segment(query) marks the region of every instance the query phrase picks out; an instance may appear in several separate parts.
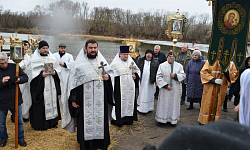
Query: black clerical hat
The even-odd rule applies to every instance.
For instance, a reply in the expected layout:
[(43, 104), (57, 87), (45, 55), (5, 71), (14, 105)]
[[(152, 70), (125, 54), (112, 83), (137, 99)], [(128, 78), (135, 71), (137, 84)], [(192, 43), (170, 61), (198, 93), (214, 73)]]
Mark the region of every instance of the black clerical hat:
[(38, 49), (42, 48), (44, 46), (48, 46), (49, 47), (48, 43), (45, 41), (43, 40), (39, 42), (39, 46)]
[(120, 53), (129, 53), (129, 46), (120, 46)]
[(147, 53), (151, 53), (153, 56), (153, 50), (149, 49), (147, 49), (145, 53), (146, 56)]

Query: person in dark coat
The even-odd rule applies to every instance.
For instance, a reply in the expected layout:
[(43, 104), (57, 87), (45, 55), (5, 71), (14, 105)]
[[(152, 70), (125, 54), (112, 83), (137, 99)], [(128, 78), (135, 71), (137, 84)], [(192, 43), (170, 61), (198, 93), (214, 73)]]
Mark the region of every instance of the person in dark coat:
[(196, 50), (192, 52), (193, 59), (189, 61), (186, 70), (186, 77), (184, 81), (184, 82), (187, 86), (187, 101), (191, 103), (187, 109), (188, 110), (194, 109), (193, 108), (193, 103), (201, 103), (202, 96), (203, 90), (203, 86), (201, 82), (200, 73), (200, 72), (202, 68), (205, 63), (205, 61), (200, 58), (201, 54), (201, 52), (197, 50)]
[[(26, 83), (28, 81), (28, 77), (19, 66), (19, 76), (15, 76), (16, 70), (16, 64), (8, 63), (8, 58), (6, 54), (2, 52), (0, 52), (0, 81), (1, 79), (0, 86), (0, 137), (1, 141), (0, 142), (0, 147), (4, 147), (6, 145), (8, 138), (7, 130), (6, 125), (6, 117), (8, 113), (8, 110), (10, 110), (15, 119), (15, 83), (20, 84)], [(23, 103), (22, 95), (20, 91), (20, 88), (18, 86), (18, 142), (20, 146), (27, 146), (27, 144), (24, 140), (23, 117), (22, 119), (22, 108), (21, 104)]]
[(137, 65), (141, 72), (140, 85), (140, 90), (138, 100), (139, 107), (138, 105), (137, 110), (142, 113), (147, 113), (154, 110), (154, 84), (156, 81), (156, 75), (158, 68), (159, 64), (156, 60), (152, 58), (153, 56), (153, 51), (149, 49), (145, 51), (145, 56), (141, 58), (137, 61)]
[[(167, 58), (165, 54), (160, 51), (160, 46), (159, 45), (155, 45), (154, 49), (153, 58), (159, 62), (159, 65), (164, 62), (167, 61)], [(154, 93), (155, 99), (157, 99), (158, 101), (159, 90), (158, 86), (156, 84), (156, 88), (155, 95)]]

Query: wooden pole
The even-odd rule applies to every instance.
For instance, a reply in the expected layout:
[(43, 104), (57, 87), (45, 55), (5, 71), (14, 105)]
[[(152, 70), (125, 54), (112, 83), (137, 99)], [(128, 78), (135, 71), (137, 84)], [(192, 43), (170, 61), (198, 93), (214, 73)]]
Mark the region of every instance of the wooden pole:
[[(18, 146), (18, 85), (16, 82), (15, 89), (15, 147), (17, 150)], [(18, 78), (19, 74), (19, 63), (16, 63), (16, 75)]]
[[(212, 121), (215, 121), (215, 117), (216, 115), (218, 102), (220, 93), (221, 85), (217, 85), (220, 87), (218, 87), (217, 96), (214, 108), (213, 116)], [(221, 73), (220, 75), (220, 79), (222, 79), (224, 74), (225, 73)]]

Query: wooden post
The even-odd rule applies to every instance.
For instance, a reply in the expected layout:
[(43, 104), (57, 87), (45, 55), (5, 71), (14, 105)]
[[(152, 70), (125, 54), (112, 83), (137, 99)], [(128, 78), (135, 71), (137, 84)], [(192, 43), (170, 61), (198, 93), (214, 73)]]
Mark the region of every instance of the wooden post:
[[(18, 85), (16, 82), (15, 87), (15, 147), (17, 150), (18, 146), (18, 88), (19, 90)], [(16, 63), (16, 75), (18, 78), (19, 74), (19, 63)]]
[[(215, 121), (215, 118), (217, 110), (218, 102), (220, 93), (221, 85), (217, 85), (220, 87), (218, 87), (217, 96), (214, 108), (213, 116), (212, 121)], [(222, 79), (223, 78), (223, 74), (225, 73), (221, 73), (220, 75), (220, 79)], [(223, 81), (222, 80), (222, 82), (223, 82)]]

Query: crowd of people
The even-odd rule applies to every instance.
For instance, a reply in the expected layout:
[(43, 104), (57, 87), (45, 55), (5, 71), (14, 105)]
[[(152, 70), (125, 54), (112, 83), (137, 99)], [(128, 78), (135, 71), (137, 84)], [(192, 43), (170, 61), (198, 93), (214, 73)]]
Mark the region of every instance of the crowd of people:
[(20, 146), (28, 146), (24, 139), (23, 121), (30, 121), (31, 127), (37, 130), (45, 130), (51, 128), (58, 128), (58, 121), (62, 119), (62, 128), (73, 133), (77, 126), (77, 140), (82, 150), (89, 149), (106, 149), (110, 143), (110, 139), (109, 128), (111, 124), (121, 127), (124, 125), (132, 125), (134, 121), (138, 121), (137, 113), (147, 113), (153, 111), (155, 107), (153, 103), (157, 100), (155, 119), (157, 126), (168, 123), (175, 127), (180, 117), (180, 105), (184, 104), (186, 100), (191, 104), (185, 109), (190, 110), (194, 108), (193, 103), (200, 103), (200, 112), (198, 117), (198, 121), (201, 126), (214, 120), (216, 121), (220, 119), (222, 105), (227, 95), (227, 88), (231, 85), (235, 83), (234, 87), (239, 87), (234, 89), (235, 101), (235, 111), (239, 113), (239, 122), (250, 127), (249, 94), (249, 79), (250, 57), (246, 58), (245, 68), (241, 70), (238, 78), (236, 67), (232, 61), (226, 71), (221, 73), (219, 62), (221, 50), (219, 52), (217, 60), (212, 67), (209, 65), (208, 61), (204, 60), (198, 47), (191, 53), (185, 43), (182, 47), (181, 51), (176, 54), (171, 50), (166, 55), (160, 51), (160, 46), (156, 45), (153, 50), (150, 49), (146, 50), (145, 55), (140, 57), (134, 61), (129, 55), (129, 46), (121, 46), (112, 62), (109, 64), (98, 49), (98, 43), (95, 39), (90, 39), (85, 42), (85, 46), (80, 50), (78, 55), (74, 61), (72, 54), (66, 53), (66, 45), (62, 43), (58, 45), (58, 52), (52, 54), (49, 50), (49, 44), (45, 41), (39, 41), (39, 47), (30, 55), (26, 54), (31, 44), (27, 41), (23, 41), (24, 45), (24, 60), (19, 63), (20, 69), (19, 76), (15, 76), (15, 64), (9, 59), (5, 53), (0, 52), (0, 96), (0, 147), (4, 147), (7, 143), (8, 137), (6, 123), (6, 117), (10, 109), (12, 122), (15, 118), (14, 108), (15, 94), (15, 84), (19, 84), (18, 111), (18, 142)]

